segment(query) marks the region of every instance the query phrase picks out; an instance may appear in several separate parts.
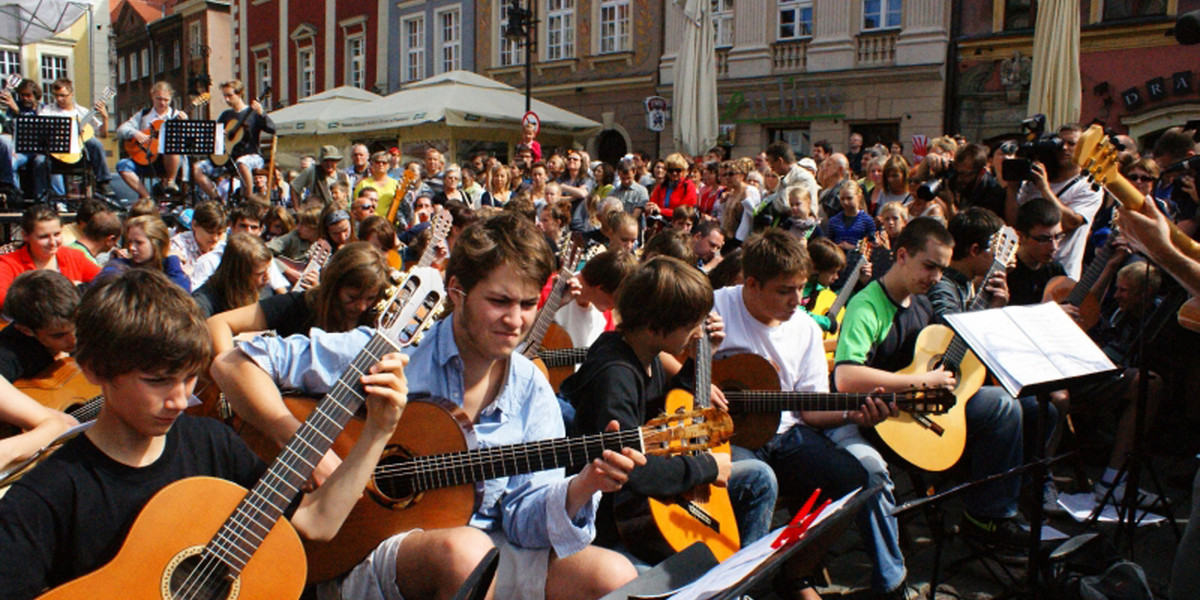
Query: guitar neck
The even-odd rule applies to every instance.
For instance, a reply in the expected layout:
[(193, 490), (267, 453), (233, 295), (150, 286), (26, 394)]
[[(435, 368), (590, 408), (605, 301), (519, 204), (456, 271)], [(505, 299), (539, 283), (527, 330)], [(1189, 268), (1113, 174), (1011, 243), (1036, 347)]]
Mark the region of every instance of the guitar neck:
[(380, 333), (376, 333), (354, 360), (283, 449), (267, 471), (243, 500), (208, 544), (206, 550), (226, 564), (234, 575), (240, 573), (268, 533), (298, 493), (318, 463), (365, 400), (365, 394), (359, 378), (386, 353), (394, 351), (396, 346)]
[(521, 350), (521, 354), (527, 358), (532, 359), (537, 356), (541, 343), (561, 305), (573, 271), (570, 265), (565, 265), (558, 274), (558, 278), (549, 294), (545, 303), (539, 312)]
[[(433, 229), (433, 233), (417, 264), (418, 268), (431, 266), (436, 257), (437, 247), (445, 238), (445, 234), (441, 233), (443, 230), (439, 225), (436, 218), (430, 225)], [(402, 196), (398, 194), (393, 199), (393, 205), (398, 202), (402, 201)], [(450, 229), (446, 226), (445, 230)]]
[(74, 418), (77, 422), (82, 423), (96, 419), (104, 402), (104, 395), (99, 395), (90, 399), (82, 405), (72, 410), (68, 411), (68, 415)]
[(586, 358), (588, 348), (583, 347), (554, 350), (544, 350), (537, 353), (537, 357), (541, 359), (545, 365), (549, 368), (571, 366), (582, 363)]
[(867, 254), (863, 254), (848, 277), (826, 314), (830, 318), (835, 318), (839, 311), (844, 307), (857, 284), (860, 278), (861, 270), (870, 258)]
[(821, 411), (854, 411), (860, 409), (868, 397), (877, 397), (889, 403), (897, 400), (897, 394), (893, 393), (870, 394), (864, 393), (840, 393), (763, 390), (724, 390), (724, 395), (734, 406), (730, 407), (743, 412)]
[(706, 331), (697, 339), (695, 355), (695, 383), (694, 406), (698, 409), (708, 408), (711, 404), (712, 362), (711, 342)]
[(377, 485), (396, 485), (417, 491), (422, 491), (467, 484), (493, 479), (558, 468), (575, 469), (587, 464), (607, 450), (618, 452), (627, 447), (644, 451), (642, 429), (629, 429), (571, 438), (562, 438), (510, 445), (504, 445), (445, 454), (414, 457), (398, 464), (377, 466), (374, 476)]
[(1066, 302), (1077, 307), (1081, 305), (1094, 285), (1102, 274), (1113, 251), (1111, 242), (1097, 250), (1091, 262), (1081, 276), (1079, 280), (1065, 299)]
[[(969, 349), (967, 343), (962, 337), (956, 334), (951, 341), (943, 357), (943, 362), (948, 370), (956, 372), (958, 368)], [(986, 309), (992, 301), (992, 293), (982, 288), (968, 306), (964, 312), (971, 312)], [(986, 283), (996, 272), (1006, 272), (1007, 265), (998, 258), (992, 265), (982, 280)]]

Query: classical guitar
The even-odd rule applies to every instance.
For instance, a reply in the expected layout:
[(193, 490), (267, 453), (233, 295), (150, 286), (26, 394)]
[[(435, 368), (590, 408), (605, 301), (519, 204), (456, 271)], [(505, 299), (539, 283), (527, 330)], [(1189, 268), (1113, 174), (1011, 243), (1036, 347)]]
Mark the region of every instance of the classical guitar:
[[(0, 491), (18, 480), (31, 469), (46, 459), (67, 441), (83, 431), (83, 428), (76, 427), (61, 435), (49, 444), (24, 461), (10, 466), (0, 470)], [(84, 424), (95, 420), (99, 413), (104, 400), (102, 395), (98, 395), (81, 404), (75, 405), (66, 412), (78, 422)]]
[[(237, 118), (232, 118), (226, 121), (225, 128), (224, 153), (215, 153), (210, 155), (210, 161), (217, 166), (224, 166), (230, 159), (234, 146), (241, 142), (245, 134), (244, 123), (254, 111), (249, 105), (240, 112)], [(262, 93), (257, 99), (260, 103), (272, 93), (271, 85), (267, 85)]]
[(1092, 260), (1082, 274), (1078, 282), (1064, 275), (1054, 277), (1047, 282), (1042, 299), (1043, 303), (1050, 301), (1073, 305), (1078, 309), (1080, 326), (1086, 332), (1098, 323), (1101, 315), (1100, 300), (1090, 291), (1104, 271), (1108, 261), (1113, 253), (1112, 241), (1116, 234), (1110, 234), (1108, 243), (1096, 250)]
[[(433, 219), (430, 226), (432, 234), (420, 257), (415, 266), (419, 268), (431, 267), (438, 256), (438, 246), (442, 244), (448, 235), (453, 225), (453, 219), (448, 210), (441, 210)], [(413, 267), (409, 265), (405, 265), (406, 269)]]
[[(1119, 173), (1117, 157), (1118, 149), (1099, 125), (1093, 125), (1081, 134), (1074, 153), (1074, 160), (1087, 174), (1094, 185), (1100, 185), (1112, 193), (1121, 205), (1131, 210), (1140, 210), (1145, 198), (1134, 186)], [(1168, 220), (1170, 241), (1181, 252), (1195, 261), (1200, 261), (1200, 244)], [(1200, 299), (1193, 298), (1184, 304), (1177, 315), (1181, 325), (1194, 331), (1200, 331)]]
[(895, 402), (901, 411), (910, 413), (943, 414), (954, 406), (956, 398), (950, 389), (915, 389), (891, 393), (844, 393), (781, 391), (777, 370), (768, 360), (760, 356), (746, 353), (729, 356), (713, 362), (713, 380), (725, 395), (735, 425), (734, 444), (753, 450), (761, 447), (774, 436), (778, 429), (782, 411), (857, 411), (869, 397), (877, 397), (886, 402)]
[(292, 292), (308, 290), (308, 284), (305, 278), (311, 273), (319, 273), (329, 259), (332, 253), (330, 243), (324, 239), (320, 239), (310, 245), (308, 256), (308, 260), (300, 276), (295, 283), (292, 289)]
[(169, 485), (152, 497), (136, 519), (117, 556), (103, 568), (49, 591), (41, 598), (299, 598), (303, 589), (306, 565), (300, 539), (287, 521), (280, 518), (323, 456), (364, 401), (365, 394), (359, 378), (384, 355), (406, 344), (404, 331), (430, 302), (440, 303), (442, 296), (440, 275), (424, 270), (411, 274), (401, 287), (403, 301), (393, 308), (397, 315), (391, 327), (379, 328), (330, 392), (323, 398), (250, 492), (238, 485), (212, 477), (190, 477)]
[(554, 317), (563, 304), (571, 280), (575, 272), (575, 267), (583, 251), (572, 237), (566, 241), (560, 268), (555, 281), (527, 336), (517, 348), (516, 352), (530, 359), (547, 377), (554, 389), (574, 370), (572, 369), (565, 375), (556, 372), (558, 383), (550, 379), (551, 374), (546, 365), (540, 362), (538, 354), (543, 347), (547, 335), (552, 328), (556, 330), (554, 343), (558, 347), (572, 347), (569, 335), (553, 323)]
[[(965, 404), (982, 386), (987, 374), (986, 369), (963, 340), (948, 327), (941, 325), (928, 325), (918, 335), (915, 345), (913, 363), (898, 372), (904, 375), (918, 375), (941, 367), (955, 374), (957, 384), (953, 391), (957, 401), (948, 412), (938, 415), (916, 412), (906, 412), (877, 424), (875, 429), (880, 438), (897, 454), (918, 468), (929, 471), (945, 471), (957, 463), (965, 447), (966, 432)], [(999, 272), (1005, 272), (1015, 253), (1018, 244), (1015, 232), (1008, 226), (992, 236), (990, 247), (993, 254), (993, 262), (984, 280)], [(991, 303), (991, 293), (980, 291), (968, 307), (968, 312), (986, 308)]]
[[(123, 148), (130, 159), (141, 166), (148, 166), (158, 159), (160, 152), (158, 139), (160, 130), (165, 122), (171, 119), (156, 119), (142, 132), (150, 137), (145, 144), (139, 143), (136, 138), (130, 137), (123, 142)], [(190, 102), (192, 108), (202, 106), (210, 101), (210, 93), (204, 92)]]
[(399, 207), (407, 195), (418, 183), (419, 179), (416, 173), (409, 169), (404, 169), (401, 181), (393, 197), (388, 210), (387, 221), (394, 226), (398, 226), (397, 217)]
[[(382, 541), (395, 534), (417, 528), (431, 529), (465, 526), (482, 501), (482, 481), (564, 467), (570, 472), (583, 466), (609, 449), (633, 448), (648, 454), (667, 456), (704, 449), (729, 438), (733, 427), (728, 415), (712, 408), (702, 413), (664, 414), (640, 428), (571, 438), (562, 438), (490, 447), (477, 447), (472, 422), (455, 404), (442, 398), (411, 398), (367, 489), (335, 537), (327, 542), (306, 542), (310, 583), (328, 580), (352, 569)], [(344, 457), (358, 437), (365, 420), (356, 415), (332, 449)], [(278, 449), (266, 437), (248, 429), (241, 433), (254, 450), (267, 459)], [(314, 408), (314, 399), (290, 396), (284, 400), (294, 416), (304, 419)]]
[[(614, 503), (614, 513), (622, 542), (637, 556), (649, 562), (655, 562), (673, 554), (697, 542), (706, 544), (719, 561), (726, 559), (740, 548), (740, 537), (728, 490), (711, 484), (706, 484), (676, 498), (657, 499), (653, 498), (637, 499)], [(665, 401), (665, 413), (689, 413), (696, 409), (710, 409), (711, 375), (711, 345), (706, 335), (702, 335), (696, 345), (696, 395), (680, 389), (671, 391)], [(731, 452), (727, 443), (713, 447), (712, 452)]]
[(32, 377), (18, 379), (12, 382), (15, 387), (47, 408), (62, 412), (67, 412), (84, 404), (101, 393), (100, 387), (88, 381), (72, 357), (59, 360), (43, 371)]
[[(79, 151), (71, 153), (51, 153), (52, 157), (64, 163), (73, 164), (82, 159), (84, 154), (83, 144), (95, 136), (95, 129), (100, 126), (98, 118), (100, 111), (93, 107), (78, 122), (78, 131)], [(100, 95), (99, 102), (107, 104), (115, 97), (116, 91), (110, 87), (106, 86)]]

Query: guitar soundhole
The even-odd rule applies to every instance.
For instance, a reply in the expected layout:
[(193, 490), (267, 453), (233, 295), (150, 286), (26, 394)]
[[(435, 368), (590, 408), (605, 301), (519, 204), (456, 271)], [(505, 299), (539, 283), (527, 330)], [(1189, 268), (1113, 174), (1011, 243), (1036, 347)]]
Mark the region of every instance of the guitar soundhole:
[(203, 548), (197, 548), (199, 551), (181, 559), (177, 558), (169, 574), (169, 594), (164, 594), (164, 598), (183, 600), (199, 599), (212, 600), (236, 598), (238, 590), (237, 582), (227, 577), (226, 565), (215, 559), (204, 560)]
[(402, 447), (393, 445), (387, 448), (380, 460), (368, 489), (374, 499), (382, 505), (393, 509), (402, 508), (417, 500), (421, 490), (417, 488), (416, 479), (405, 470), (406, 464), (411, 461), (411, 454)]

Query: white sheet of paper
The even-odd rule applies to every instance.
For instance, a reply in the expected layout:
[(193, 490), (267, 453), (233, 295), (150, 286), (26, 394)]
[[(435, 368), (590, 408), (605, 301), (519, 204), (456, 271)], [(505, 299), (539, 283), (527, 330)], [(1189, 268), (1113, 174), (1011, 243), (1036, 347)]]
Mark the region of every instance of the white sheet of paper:
[(70, 139), (71, 141), (69, 153), (73, 154), (80, 153), (82, 149), (80, 138), (80, 128), (77, 119), (70, 119)]
[[(1097, 503), (1093, 494), (1089, 492), (1076, 494), (1060, 494), (1058, 502), (1076, 522), (1084, 522), (1090, 517)], [(1158, 523), (1165, 520), (1164, 516), (1139, 510), (1137, 516), (1139, 525), (1148, 525)], [(1117, 509), (1109, 503), (1101, 512), (1098, 521), (1102, 523), (1112, 523), (1117, 521)]]
[(225, 154), (225, 128), (224, 123), (217, 122), (215, 126), (215, 141), (214, 154)]

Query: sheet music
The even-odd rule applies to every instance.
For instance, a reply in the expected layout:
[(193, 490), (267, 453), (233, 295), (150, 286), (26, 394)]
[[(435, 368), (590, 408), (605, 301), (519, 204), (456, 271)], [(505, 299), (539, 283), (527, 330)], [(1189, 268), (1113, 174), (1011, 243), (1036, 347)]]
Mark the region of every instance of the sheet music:
[[(779, 528), (764, 536), (750, 545), (740, 550), (694, 582), (676, 591), (670, 598), (674, 600), (704, 600), (719, 594), (748, 576), (771, 556), (785, 548), (775, 548), (771, 546), (785, 528)], [(833, 502), (820, 513), (809, 526), (810, 531), (823, 521), (841, 510), (861, 489), (860, 488)]]
[(220, 155), (226, 153), (225, 148), (225, 127), (224, 123), (218, 121), (215, 126), (215, 145), (214, 154)]
[(77, 119), (70, 119), (70, 154), (76, 154), (81, 153), (80, 127)]
[(1019, 396), (1022, 388), (1031, 385), (1116, 369), (1108, 358), (1069, 316), (1054, 301), (1036, 305), (1017, 306), (947, 315), (947, 319), (957, 334), (963, 338), (1010, 394)]
[(0, 480), (5, 478), (39, 459), (48, 450), (55, 447), (77, 435), (91, 428), (95, 421), (93, 420), (81, 423), (71, 427), (57, 437), (45, 447), (35, 453), (29, 458), (24, 461), (12, 464), (8, 469), (0, 469)]

